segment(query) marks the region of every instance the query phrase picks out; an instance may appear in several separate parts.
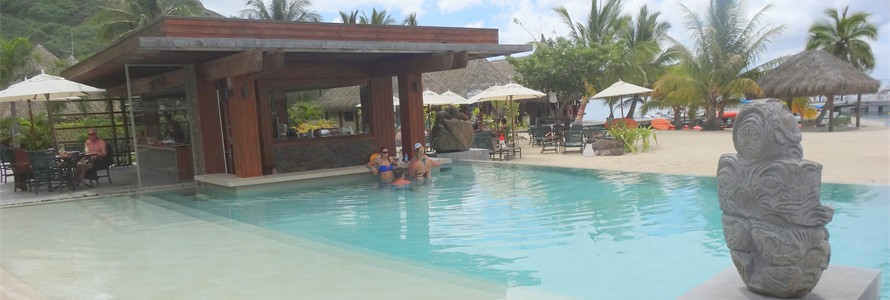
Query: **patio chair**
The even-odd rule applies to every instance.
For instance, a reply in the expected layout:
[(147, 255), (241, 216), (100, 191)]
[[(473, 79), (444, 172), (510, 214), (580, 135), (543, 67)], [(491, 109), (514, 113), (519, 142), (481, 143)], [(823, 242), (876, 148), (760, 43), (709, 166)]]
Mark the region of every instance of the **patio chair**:
[(15, 163), (15, 158), (12, 149), (4, 147), (0, 148), (0, 182), (8, 183), (7, 177), (14, 176), (14, 172), (13, 167)]
[(54, 190), (53, 185), (54, 183), (61, 184), (61, 180), (59, 171), (54, 153), (43, 151), (30, 151), (27, 153), (30, 166), (30, 177), (27, 182), (28, 188), (32, 190), (35, 194), (39, 194), (39, 186), (46, 186), (48, 191)]
[[(541, 146), (544, 140), (547, 139), (547, 135), (551, 132), (551, 128), (548, 126), (537, 126), (533, 129), (534, 134), (532, 135), (534, 136), (531, 140), (533, 146), (537, 144), (537, 145)], [(531, 128), (530, 131), (532, 130)]]
[(572, 125), (569, 129), (562, 141), (563, 153), (564, 153), (570, 148), (578, 148), (579, 153), (582, 152), (586, 142), (585, 140), (583, 128), (581, 125)]
[(492, 159), (507, 160), (512, 156), (513, 157), (521, 158), (521, 147), (509, 147), (501, 148), (494, 146), (498, 144), (497, 139), (492, 138), (490, 131), (484, 131), (476, 134), (474, 137), (476, 147), (482, 149), (487, 149), (489, 153), (489, 158)]
[[(106, 156), (93, 162), (93, 168), (85, 173), (84, 179), (87, 179), (89, 181), (90, 185), (94, 185), (98, 186), (99, 178), (103, 177), (108, 178), (109, 184), (111, 184), (110, 173), (109, 169), (113, 164), (113, 149), (110, 143), (106, 143)], [(104, 175), (100, 175), (97, 171), (102, 171), (106, 171)]]
[(542, 154), (547, 151), (552, 151), (555, 153), (559, 153), (559, 146), (561, 146), (562, 142), (563, 135), (562, 130), (560, 125), (555, 125), (551, 131), (546, 134), (544, 138), (540, 143), (541, 147), (542, 145), (541, 152)]
[(65, 144), (62, 148), (67, 152), (84, 152), (84, 144), (82, 143), (76, 143), (74, 144)]

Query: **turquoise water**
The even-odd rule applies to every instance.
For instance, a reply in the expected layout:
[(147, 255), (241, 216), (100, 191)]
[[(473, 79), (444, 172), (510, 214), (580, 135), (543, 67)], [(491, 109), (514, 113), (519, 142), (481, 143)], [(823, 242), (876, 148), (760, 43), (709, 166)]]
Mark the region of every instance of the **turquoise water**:
[[(366, 177), (294, 185), (294, 189), (244, 198), (176, 193), (157, 194), (159, 198), (228, 218), (301, 237), (384, 256), (392, 256), (517, 287), (527, 287), (551, 294), (588, 299), (673, 299), (731, 265), (723, 237), (716, 195), (715, 178), (488, 164), (457, 165), (437, 173), (434, 184), (410, 190), (379, 188)], [(822, 202), (836, 209), (833, 221), (829, 225), (833, 264), (882, 269), (883, 299), (890, 298), (890, 186), (822, 184)]]

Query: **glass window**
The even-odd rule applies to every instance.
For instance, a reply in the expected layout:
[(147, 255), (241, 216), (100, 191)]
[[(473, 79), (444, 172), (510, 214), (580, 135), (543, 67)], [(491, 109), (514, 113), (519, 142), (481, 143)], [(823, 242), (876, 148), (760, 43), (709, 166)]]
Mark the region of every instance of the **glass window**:
[(273, 135), (276, 140), (286, 140), (362, 134), (368, 126), (362, 122), (361, 103), (363, 98), (367, 99), (367, 89), (365, 85), (356, 85), (352, 86), (324, 88), (313, 88), (293, 91), (271, 97), (270, 101), (273, 125)]

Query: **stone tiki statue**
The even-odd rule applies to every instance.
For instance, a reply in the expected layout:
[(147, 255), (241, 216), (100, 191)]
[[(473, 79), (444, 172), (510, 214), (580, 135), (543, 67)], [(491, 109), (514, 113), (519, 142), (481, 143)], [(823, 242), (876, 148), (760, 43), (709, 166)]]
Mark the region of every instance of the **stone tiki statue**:
[(432, 127), (430, 146), (438, 152), (442, 153), (468, 150), (472, 144), (474, 132), (472, 125), (467, 116), (462, 113), (455, 107), (450, 106), (437, 113), (436, 119), (433, 129)]
[(795, 119), (777, 99), (753, 101), (740, 110), (733, 132), (733, 142), (738, 154), (723, 154), (720, 159), (717, 174), (719, 205), (723, 212), (722, 219), (724, 234), (733, 262), (747, 287), (756, 293), (783, 298), (800, 297), (812, 291), (829, 263), (830, 255), (829, 235), (825, 225), (831, 221), (834, 210), (820, 204), (821, 164), (802, 159), (801, 135)]

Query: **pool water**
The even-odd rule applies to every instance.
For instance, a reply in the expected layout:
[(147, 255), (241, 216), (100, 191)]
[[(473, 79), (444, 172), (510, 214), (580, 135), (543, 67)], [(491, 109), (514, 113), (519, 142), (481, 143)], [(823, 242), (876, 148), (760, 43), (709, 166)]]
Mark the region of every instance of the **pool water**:
[[(294, 184), (291, 189), (239, 198), (204, 191), (156, 193), (141, 200), (177, 210), (193, 215), (197, 212), (253, 225), (280, 233), (375, 256), (390, 257), (464, 276), (506, 285), (511, 289), (532, 289), (543, 295), (585, 299), (673, 299), (732, 265), (723, 239), (715, 178), (492, 164), (456, 164), (437, 173), (434, 183), (409, 190), (378, 187), (369, 176), (362, 176)], [(881, 269), (883, 299), (890, 299), (890, 195), (889, 186), (822, 184), (822, 203), (835, 208), (834, 220), (828, 225), (831, 236), (832, 264)], [(64, 203), (1, 210), (3, 243), (30, 239), (5, 222), (19, 209), (30, 209), (29, 217), (40, 217), (35, 207), (45, 210), (48, 218), (64, 209), (52, 209)], [(29, 249), (2, 252), (3, 269), (21, 269), (20, 257)], [(97, 256), (90, 247), (73, 247), (78, 256)], [(167, 239), (157, 238), (151, 243), (166, 243)], [(128, 268), (125, 264), (104, 267)]]

